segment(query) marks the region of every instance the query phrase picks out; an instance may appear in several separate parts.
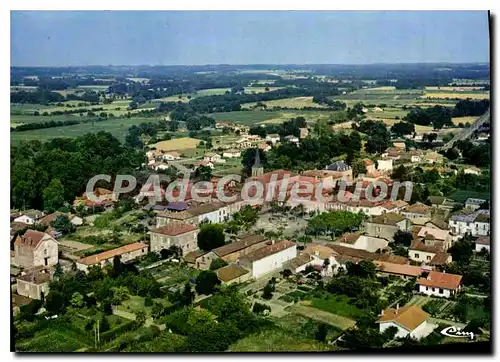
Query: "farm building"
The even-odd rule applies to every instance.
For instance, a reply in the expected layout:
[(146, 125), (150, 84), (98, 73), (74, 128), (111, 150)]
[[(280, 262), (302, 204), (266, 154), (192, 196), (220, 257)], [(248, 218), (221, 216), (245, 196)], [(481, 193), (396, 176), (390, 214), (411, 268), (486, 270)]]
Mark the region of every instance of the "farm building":
[(255, 251), (244, 256), (239, 260), (238, 264), (246, 269), (251, 270), (252, 274), (251, 275), (252, 278), (258, 278), (266, 274), (282, 268), (283, 264), (295, 258), (297, 254), (296, 244), (285, 240), (271, 243), (273, 244)]
[(130, 261), (138, 258), (147, 254), (148, 250), (148, 246), (145, 244), (140, 242), (136, 242), (136, 243), (125, 245), (115, 249), (109, 250), (99, 254), (87, 256), (76, 261), (76, 265), (77, 269), (87, 272), (89, 267), (96, 265), (99, 265), (102, 269), (106, 263), (113, 263), (114, 257), (119, 256), (122, 263)]

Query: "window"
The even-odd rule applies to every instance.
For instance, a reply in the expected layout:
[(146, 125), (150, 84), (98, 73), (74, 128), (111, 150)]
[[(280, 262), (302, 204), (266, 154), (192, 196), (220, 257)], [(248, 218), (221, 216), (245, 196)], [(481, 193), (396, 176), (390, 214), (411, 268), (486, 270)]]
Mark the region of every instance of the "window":
[(437, 288), (432, 288), (432, 291), (435, 292), (436, 290), (435, 289)]
[(415, 253), (414, 256), (414, 257), (418, 259), (419, 258), (419, 254)]
[(44, 249), (44, 255), (47, 255), (48, 253), (47, 249)]
[(442, 288), (439, 289), (439, 294), (443, 294), (444, 292)]
[(427, 260), (431, 260), (431, 256), (427, 256), (427, 258), (426, 256)]

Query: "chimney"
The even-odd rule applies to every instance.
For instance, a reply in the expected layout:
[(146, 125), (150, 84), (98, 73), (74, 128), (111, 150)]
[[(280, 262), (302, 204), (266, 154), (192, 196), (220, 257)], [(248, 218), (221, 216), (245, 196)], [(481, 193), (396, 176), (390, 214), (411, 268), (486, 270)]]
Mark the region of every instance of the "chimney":
[(383, 316), (384, 315), (384, 311), (383, 308), (380, 314), (380, 316)]
[(397, 303), (396, 308), (396, 312), (394, 313), (398, 314), (399, 308), (399, 303)]
[(273, 238), (271, 241), (271, 245), (274, 245), (275, 244), (275, 240)]
[(314, 251), (315, 256), (319, 256), (319, 251), (317, 250)]

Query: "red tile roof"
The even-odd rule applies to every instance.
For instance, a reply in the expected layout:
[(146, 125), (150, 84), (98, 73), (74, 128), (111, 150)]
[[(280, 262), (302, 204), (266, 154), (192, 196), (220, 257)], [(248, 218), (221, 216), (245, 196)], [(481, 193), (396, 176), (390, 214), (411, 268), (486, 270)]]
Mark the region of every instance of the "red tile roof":
[(26, 246), (33, 248), (36, 248), (44, 237), (46, 233), (29, 229), (22, 236), (18, 235), (15, 241), (16, 244)]
[(290, 241), (284, 240), (282, 241), (278, 241), (271, 245), (264, 247), (246, 255), (242, 258), (249, 260), (253, 262), (254, 261), (260, 260), (266, 257), (277, 253), (292, 247), (296, 244)]
[(157, 233), (165, 235), (174, 236), (175, 236), (196, 230), (196, 229), (197, 228), (192, 225), (174, 222), (173, 222), (166, 225), (156, 229), (152, 230), (153, 233)]
[(417, 306), (415, 305), (410, 305), (398, 309), (390, 308), (386, 309), (377, 321), (377, 323), (388, 322), (394, 322), (400, 325), (411, 332), (429, 318), (428, 314)]
[(83, 264), (89, 265), (93, 265), (101, 262), (101, 261), (110, 259), (115, 257), (115, 256), (138, 250), (143, 248), (147, 248), (146, 244), (140, 242), (136, 242), (136, 243), (125, 245), (121, 247), (103, 252), (95, 255), (91, 255), (84, 258), (78, 260), (77, 262)]
[(417, 284), (425, 286), (432, 287), (448, 289), (457, 289), (460, 284), (462, 279), (462, 275), (453, 274), (447, 273), (443, 273), (435, 271), (431, 271), (426, 278), (420, 278), (417, 280)]

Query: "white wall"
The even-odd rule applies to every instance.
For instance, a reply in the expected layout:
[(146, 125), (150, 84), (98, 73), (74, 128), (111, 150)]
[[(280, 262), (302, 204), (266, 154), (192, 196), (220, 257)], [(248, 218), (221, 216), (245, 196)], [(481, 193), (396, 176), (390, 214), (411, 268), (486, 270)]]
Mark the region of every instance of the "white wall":
[(252, 267), (252, 277), (257, 278), (263, 275), (271, 272), (282, 267), (283, 263), (284, 263), (296, 257), (297, 253), (296, 244), (291, 247), (274, 254), (268, 256), (262, 259), (253, 262)]
[(409, 258), (414, 261), (421, 262), (425, 262), (429, 263), (435, 255), (435, 253), (428, 252), (410, 249), (408, 255), (409, 253)]
[(398, 331), (396, 334), (395, 338), (403, 338), (407, 336), (410, 332), (407, 330), (401, 327), (397, 324), (391, 321), (392, 322), (383, 322), (379, 324), (379, 330), (381, 334), (383, 332), (390, 327), (395, 327), (399, 330)]
[(428, 287), (421, 285), (419, 285), (419, 292), (423, 293), (429, 296), (435, 296), (449, 298), (453, 292), (449, 289), (442, 289), (442, 293), (440, 293), (440, 288)]
[(410, 336), (416, 339), (420, 339), (430, 334), (434, 328), (433, 328), (431, 324), (427, 323), (427, 321), (425, 321), (422, 323), (413, 330), (410, 334)]
[(22, 215), (13, 220), (16, 222), (21, 222), (29, 225), (33, 225), (34, 224), (34, 220), (26, 215)]
[(490, 245), (476, 244), (475, 245), (475, 251), (478, 252), (479, 252), (484, 248), (488, 250), (489, 253), (490, 251)]

